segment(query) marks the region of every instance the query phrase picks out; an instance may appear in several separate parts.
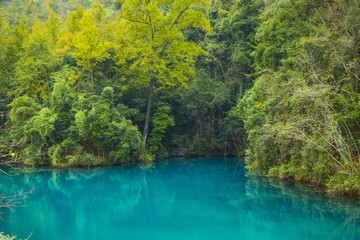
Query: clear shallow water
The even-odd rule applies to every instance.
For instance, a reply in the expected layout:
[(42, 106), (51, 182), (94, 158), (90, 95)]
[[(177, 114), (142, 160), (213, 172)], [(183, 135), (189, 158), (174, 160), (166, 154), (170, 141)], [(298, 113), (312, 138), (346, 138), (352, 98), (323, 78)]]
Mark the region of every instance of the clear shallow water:
[(38, 240), (145, 239), (185, 240), (190, 239), (238, 239), (275, 240), (338, 239), (351, 240), (360, 239), (360, 203), (344, 199), (329, 199), (306, 188), (275, 180), (244, 177), (244, 166), (233, 159), (181, 159), (140, 166), (133, 166), (99, 169), (63, 170), (47, 170), (31, 172), (12, 177), (0, 176), (0, 184), (8, 187), (8, 192), (22, 189), (26, 190), (36, 186), (36, 191), (28, 197), (22, 208), (16, 208), (15, 212), (5, 211), (1, 215), (7, 222), (0, 221), (0, 231), (26, 238), (32, 232), (31, 239)]

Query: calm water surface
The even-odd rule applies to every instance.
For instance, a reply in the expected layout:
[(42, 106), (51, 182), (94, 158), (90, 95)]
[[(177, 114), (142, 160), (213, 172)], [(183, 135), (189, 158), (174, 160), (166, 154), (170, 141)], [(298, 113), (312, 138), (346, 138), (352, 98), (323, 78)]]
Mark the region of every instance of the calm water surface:
[(3, 211), (2, 216), (6, 221), (0, 221), (0, 230), (6, 233), (17, 235), (24, 239), (32, 233), (31, 240), (51, 240), (152, 239), (156, 240), (193, 239), (238, 239), (275, 240), (338, 239), (351, 240), (360, 239), (360, 203), (344, 199), (329, 199), (309, 189), (274, 180), (244, 177), (245, 171), (243, 165), (234, 159), (177, 159), (146, 165), (96, 169), (68, 170), (49, 170), (35, 171), (12, 177), (0, 176), (0, 183), (10, 193), (15, 190), (30, 190), (34, 184), (37, 190), (23, 203), (24, 207), (16, 208), (14, 212)]

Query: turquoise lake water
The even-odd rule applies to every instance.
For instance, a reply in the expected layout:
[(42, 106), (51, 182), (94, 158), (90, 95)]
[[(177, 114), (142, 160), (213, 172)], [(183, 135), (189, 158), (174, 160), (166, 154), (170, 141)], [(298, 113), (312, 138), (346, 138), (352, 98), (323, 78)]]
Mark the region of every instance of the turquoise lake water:
[(28, 190), (35, 186), (35, 190), (23, 203), (23, 207), (15, 208), (14, 212), (3, 210), (1, 217), (6, 221), (0, 221), (0, 230), (8, 234), (14, 234), (23, 239), (32, 233), (31, 240), (66, 240), (137, 239), (172, 240), (201, 239), (282, 240), (311, 240), (336, 239), (351, 240), (360, 239), (360, 203), (353, 200), (328, 198), (308, 188), (281, 181), (258, 178), (245, 177), (244, 165), (235, 159), (212, 159), (177, 159), (150, 164), (110, 168), (65, 170), (44, 170), (26, 173), (13, 177), (0, 176), (0, 183), (3, 187), (7, 186), (7, 193), (22, 189)]

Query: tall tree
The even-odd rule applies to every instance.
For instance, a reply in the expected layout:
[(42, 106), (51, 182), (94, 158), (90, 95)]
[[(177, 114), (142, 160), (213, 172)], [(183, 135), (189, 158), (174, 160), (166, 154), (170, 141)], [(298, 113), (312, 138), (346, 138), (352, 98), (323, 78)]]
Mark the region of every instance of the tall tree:
[(194, 43), (186, 41), (183, 31), (191, 27), (200, 28), (206, 31), (211, 31), (210, 25), (205, 16), (206, 8), (209, 6), (210, 0), (176, 0), (172, 1), (168, 0), (159, 0), (149, 1), (137, 0), (131, 1), (119, 0), (121, 7), (117, 40), (119, 44), (117, 51), (119, 62), (123, 64), (126, 60), (130, 65), (129, 69), (133, 72), (137, 72), (137, 77), (131, 80), (133, 84), (140, 85), (148, 87), (148, 99), (143, 134), (143, 143), (146, 144), (148, 133), (153, 95), (155, 90), (161, 90), (169, 87), (176, 86), (186, 87), (188, 79), (194, 74), (192, 67), (197, 57), (204, 52), (201, 48)]
[(32, 27), (32, 31), (28, 39), (24, 44), (24, 49), (19, 60), (16, 64), (16, 78), (20, 85), (16, 90), (17, 94), (20, 95), (27, 94), (31, 96), (35, 96), (41, 101), (45, 101), (48, 99), (50, 92), (49, 86), (50, 76), (53, 66), (52, 49), (51, 37), (49, 36), (45, 23), (38, 22)]
[(108, 55), (106, 48), (106, 42), (101, 40), (99, 34), (99, 30), (96, 24), (93, 14), (90, 12), (86, 12), (83, 16), (79, 22), (79, 32), (74, 35), (73, 42), (74, 50), (71, 54), (76, 60), (78, 65), (83, 66), (84, 70), (88, 72), (89, 77), (91, 86), (95, 85), (94, 84), (94, 80), (93, 73), (94, 69), (98, 63), (104, 60)]

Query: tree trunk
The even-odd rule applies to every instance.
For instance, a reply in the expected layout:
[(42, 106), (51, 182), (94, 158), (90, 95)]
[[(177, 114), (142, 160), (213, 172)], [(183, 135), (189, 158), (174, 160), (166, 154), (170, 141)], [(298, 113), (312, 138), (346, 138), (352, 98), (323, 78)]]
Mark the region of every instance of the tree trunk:
[(145, 123), (144, 127), (143, 136), (143, 142), (145, 147), (146, 145), (147, 138), (149, 125), (150, 120), (150, 116), (152, 100), (153, 91), (154, 83), (155, 80), (153, 76), (152, 76), (150, 80), (149, 93), (147, 107)]

